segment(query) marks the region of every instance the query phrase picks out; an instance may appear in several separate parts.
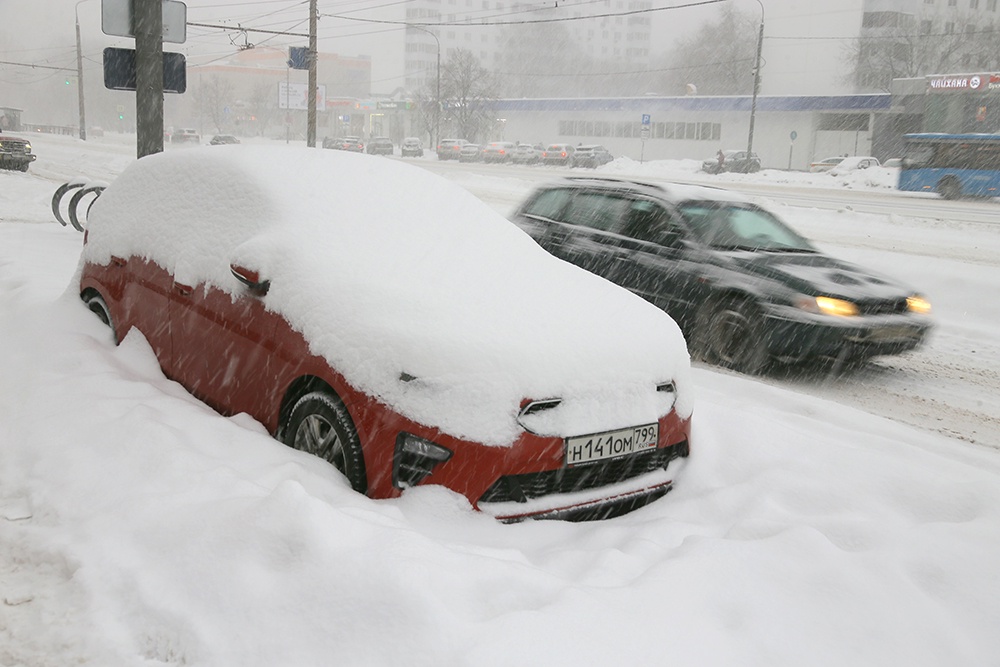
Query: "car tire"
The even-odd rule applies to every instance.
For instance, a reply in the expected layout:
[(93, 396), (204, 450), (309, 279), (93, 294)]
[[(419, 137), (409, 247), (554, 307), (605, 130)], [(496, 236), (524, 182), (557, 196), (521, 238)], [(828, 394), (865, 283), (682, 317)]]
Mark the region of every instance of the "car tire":
[(118, 339), (113, 320), (109, 307), (103, 297), (95, 291), (90, 291), (81, 296), (84, 302), (90, 311), (96, 315), (103, 323), (111, 329), (113, 336), (117, 344)]
[(698, 357), (709, 363), (750, 375), (759, 375), (767, 368), (769, 357), (765, 338), (760, 330), (760, 311), (754, 304), (745, 299), (730, 297), (706, 305), (700, 314), (695, 336), (698, 341)]
[(962, 192), (961, 185), (958, 180), (952, 177), (946, 177), (939, 182), (937, 186), (938, 193), (946, 200), (956, 200), (961, 198)]
[(364, 494), (367, 489), (367, 478), (362, 450), (356, 428), (342, 401), (332, 393), (324, 391), (315, 391), (306, 394), (296, 401), (290, 413), (283, 432), (285, 445), (312, 454), (329, 462), (345, 476), (353, 489)]

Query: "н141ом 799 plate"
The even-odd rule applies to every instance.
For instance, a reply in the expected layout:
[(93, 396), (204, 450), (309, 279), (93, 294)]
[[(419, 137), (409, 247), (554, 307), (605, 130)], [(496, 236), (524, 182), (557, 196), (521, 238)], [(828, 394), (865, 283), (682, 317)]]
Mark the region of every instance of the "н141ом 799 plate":
[(566, 438), (566, 465), (578, 464), (632, 454), (643, 450), (656, 448), (658, 439), (658, 423), (584, 436)]

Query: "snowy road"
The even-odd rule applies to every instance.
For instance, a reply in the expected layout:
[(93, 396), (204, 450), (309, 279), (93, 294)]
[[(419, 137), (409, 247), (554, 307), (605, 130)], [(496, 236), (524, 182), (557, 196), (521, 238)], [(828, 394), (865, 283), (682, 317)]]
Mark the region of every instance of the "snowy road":
[[(925, 291), (932, 300), (938, 325), (927, 347), (902, 357), (881, 358), (860, 369), (836, 375), (820, 371), (779, 374), (764, 380), (972, 443), (1000, 448), (1000, 326), (1000, 306), (993, 296), (1000, 281), (1000, 230), (998, 201), (945, 202), (935, 198), (904, 195), (860, 178), (839, 187), (828, 187), (832, 181), (826, 174), (791, 174), (767, 171), (754, 175), (726, 175), (732, 178), (710, 182), (751, 194), (834, 255), (883, 271)], [(5, 220), (50, 223), (49, 192), (62, 182), (81, 175), (108, 182), (134, 159), (134, 145), (115, 137), (82, 145), (70, 137), (38, 137), (35, 144), (41, 156), (25, 179), (38, 191), (26, 205), (21, 199), (6, 208)], [(571, 172), (557, 169), (439, 163), (432, 159), (413, 161), (461, 184), (502, 214), (508, 213), (536, 184)], [(630, 163), (610, 165), (599, 174), (652, 180), (706, 182), (706, 176), (674, 163)]]

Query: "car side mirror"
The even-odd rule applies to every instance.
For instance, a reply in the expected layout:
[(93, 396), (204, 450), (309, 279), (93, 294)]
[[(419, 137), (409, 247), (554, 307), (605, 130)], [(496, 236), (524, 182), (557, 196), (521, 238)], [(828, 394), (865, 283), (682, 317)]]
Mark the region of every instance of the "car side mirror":
[(235, 264), (231, 264), (230, 268), (232, 275), (252, 293), (256, 296), (264, 296), (269, 292), (270, 280), (261, 280), (259, 272)]

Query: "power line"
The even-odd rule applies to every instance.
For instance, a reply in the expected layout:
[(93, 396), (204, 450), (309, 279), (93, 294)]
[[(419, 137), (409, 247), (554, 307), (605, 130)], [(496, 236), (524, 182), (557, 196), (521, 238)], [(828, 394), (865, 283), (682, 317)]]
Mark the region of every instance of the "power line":
[(334, 14), (323, 14), (320, 16), (358, 22), (404, 26), (409, 25), (427, 27), (481, 27), (540, 24), (586, 20), (602, 18), (615, 18), (664, 11), (716, 4), (730, 0), (700, 0), (684, 4), (658, 8), (650, 8), (584, 16), (562, 17), (543, 19), (533, 19), (514, 21), (483, 21), (474, 23), (403, 21), (380, 20), (351, 17)]

